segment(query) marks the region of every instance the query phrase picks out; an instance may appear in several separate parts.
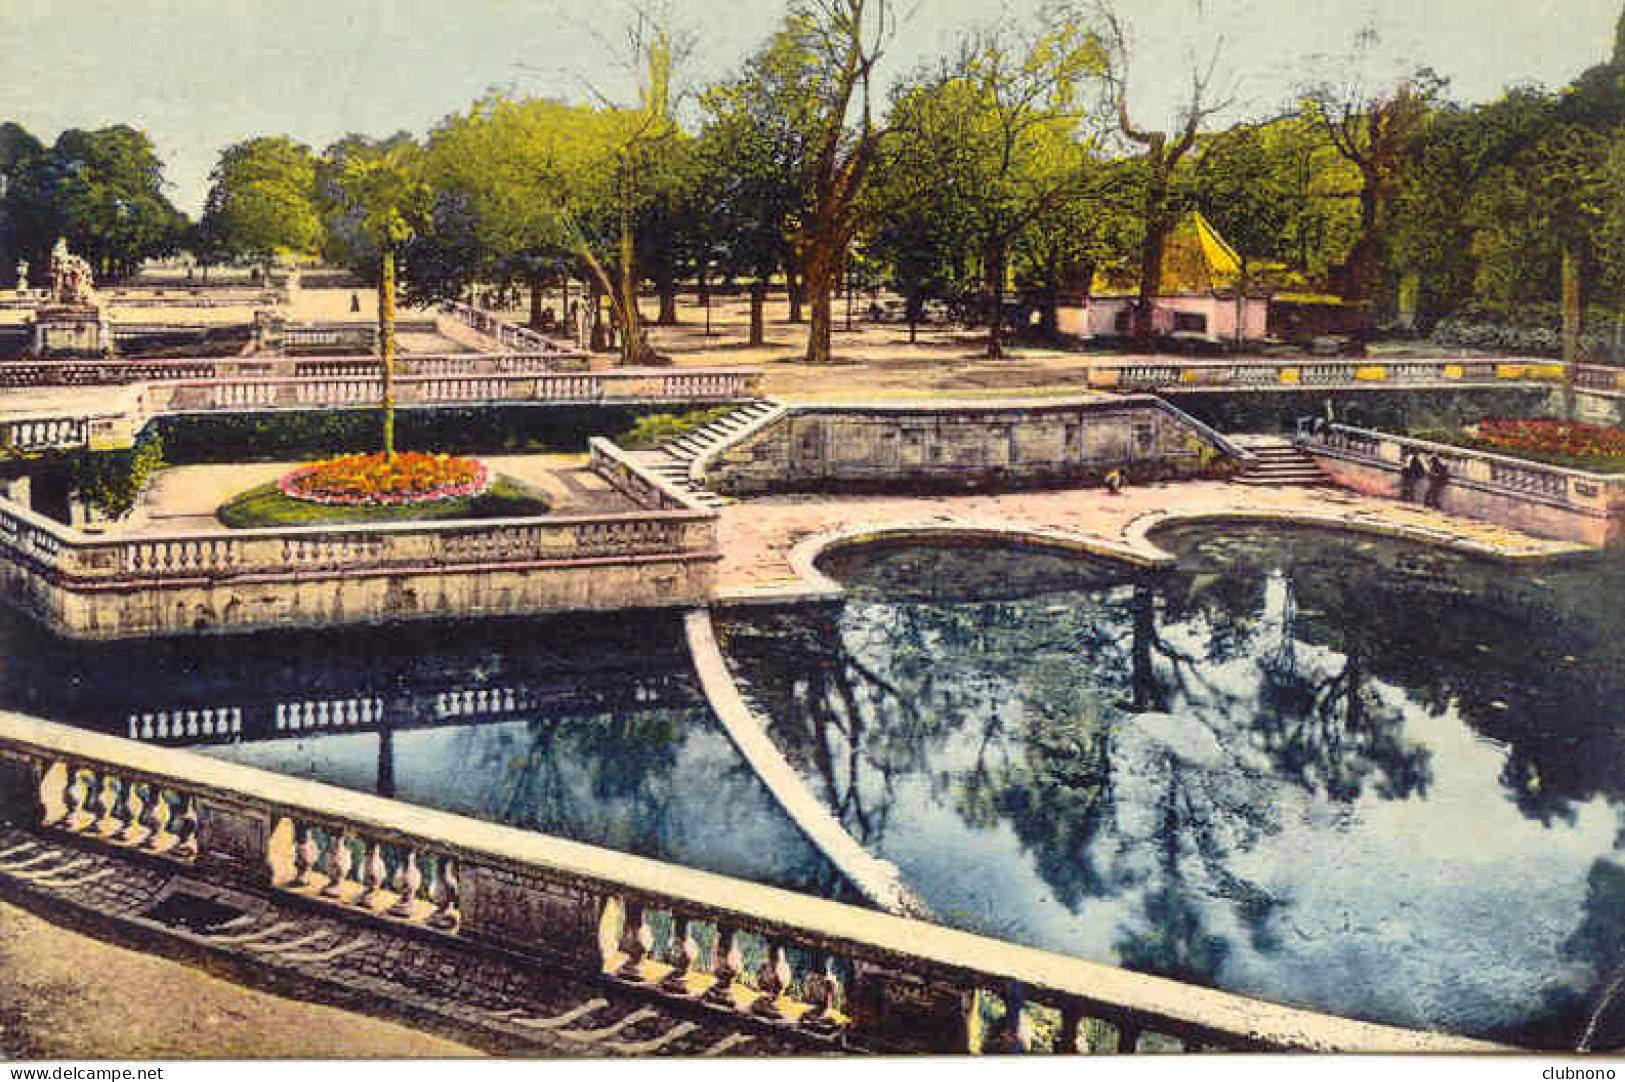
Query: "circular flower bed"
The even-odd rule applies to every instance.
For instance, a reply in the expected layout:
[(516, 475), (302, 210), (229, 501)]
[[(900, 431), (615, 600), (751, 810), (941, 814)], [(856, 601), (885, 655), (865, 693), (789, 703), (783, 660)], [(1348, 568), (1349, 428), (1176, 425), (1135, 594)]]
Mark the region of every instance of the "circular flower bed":
[(286, 474), (277, 484), (281, 492), (290, 498), (328, 505), (377, 506), (398, 506), (475, 496), (486, 490), (492, 479), (485, 465), (472, 458), (416, 453), (398, 453), (390, 460), (381, 454), (353, 455), (305, 466)]
[(1490, 419), (1468, 427), (1467, 432), (1477, 445), (1489, 450), (1539, 457), (1543, 459), (1605, 462), (1610, 460), (1625, 463), (1625, 429), (1551, 419)]

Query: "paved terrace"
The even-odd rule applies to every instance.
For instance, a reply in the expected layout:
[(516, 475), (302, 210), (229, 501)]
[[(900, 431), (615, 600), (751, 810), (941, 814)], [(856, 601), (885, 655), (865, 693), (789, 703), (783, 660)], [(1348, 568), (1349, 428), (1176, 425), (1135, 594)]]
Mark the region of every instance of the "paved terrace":
[(1197, 481), (1131, 487), (1115, 497), (1097, 488), (933, 497), (784, 495), (749, 500), (720, 508), (718, 598), (725, 601), (791, 599), (811, 586), (792, 560), (797, 546), (814, 538), (904, 526), (1055, 531), (1117, 547), (1134, 544), (1135, 533), (1158, 521), (1205, 517), (1237, 517), (1349, 527), (1387, 535), (1413, 537), (1496, 558), (1533, 559), (1592, 551), (1583, 545), (1535, 537), (1489, 523), (1446, 514), (1417, 505), (1368, 497), (1330, 486), (1269, 488), (1226, 482)]

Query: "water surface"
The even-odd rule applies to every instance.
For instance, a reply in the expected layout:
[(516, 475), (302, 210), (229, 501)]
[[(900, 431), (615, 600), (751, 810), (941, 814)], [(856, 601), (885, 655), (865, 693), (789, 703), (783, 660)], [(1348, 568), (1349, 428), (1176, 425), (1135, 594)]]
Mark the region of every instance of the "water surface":
[(1561, 1047), (1572, 1046), (1625, 954), (1625, 661), (1621, 564), (1514, 570), (1412, 545), (1331, 533), (1228, 526), (1158, 535), (1181, 559), (1177, 572), (1146, 574), (1021, 549), (898, 547), (838, 555), (823, 566), (851, 589), (844, 607), (726, 621), (725, 648), (781, 747), (860, 841), (895, 864), (945, 923), (1089, 958), (1363, 1019)]

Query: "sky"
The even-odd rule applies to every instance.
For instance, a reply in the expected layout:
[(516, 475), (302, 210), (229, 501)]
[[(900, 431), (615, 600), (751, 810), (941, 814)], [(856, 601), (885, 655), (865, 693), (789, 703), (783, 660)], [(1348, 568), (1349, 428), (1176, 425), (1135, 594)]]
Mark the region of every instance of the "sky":
[[(521, 94), (582, 98), (588, 86), (615, 96), (629, 85), (617, 38), (631, 8), (626, 0), (0, 0), (0, 120), (14, 119), (48, 144), (63, 128), (129, 123), (148, 132), (165, 163), (173, 201), (190, 214), (200, 210), (211, 170), (222, 147), (252, 136), (285, 134), (318, 150), (350, 131), (383, 137), (403, 128), (419, 135), (495, 86)], [(1609, 54), (1622, 0), (1117, 0), (1135, 45), (1129, 92), (1140, 125), (1170, 123), (1193, 55), (1207, 61), (1219, 41), (1218, 77), (1237, 104), (1225, 120), (1274, 114), (1303, 82), (1335, 74), (1363, 26), (1379, 34), (1364, 64), (1379, 78), (1425, 63), (1451, 79), (1451, 96), (1460, 101), (1489, 100), (1514, 83), (1562, 84)], [(731, 72), (783, 20), (783, 0), (670, 0), (677, 15), (699, 38), (690, 78), (696, 83)], [(963, 26), (1032, 11), (1042, 0), (893, 0), (909, 12), (887, 57), (891, 73), (899, 73), (944, 50)]]

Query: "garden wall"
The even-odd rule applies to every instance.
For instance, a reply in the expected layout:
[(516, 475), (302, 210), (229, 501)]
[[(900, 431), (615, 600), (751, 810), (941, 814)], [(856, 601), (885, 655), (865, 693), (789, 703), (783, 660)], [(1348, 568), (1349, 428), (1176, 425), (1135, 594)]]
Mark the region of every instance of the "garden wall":
[(1098, 483), (1107, 471), (1122, 467), (1132, 480), (1230, 473), (1247, 454), (1210, 428), (1149, 395), (1076, 400), (877, 405), (794, 406), (694, 465), (709, 487), (731, 494), (849, 489), (1006, 488), (1059, 483)]

